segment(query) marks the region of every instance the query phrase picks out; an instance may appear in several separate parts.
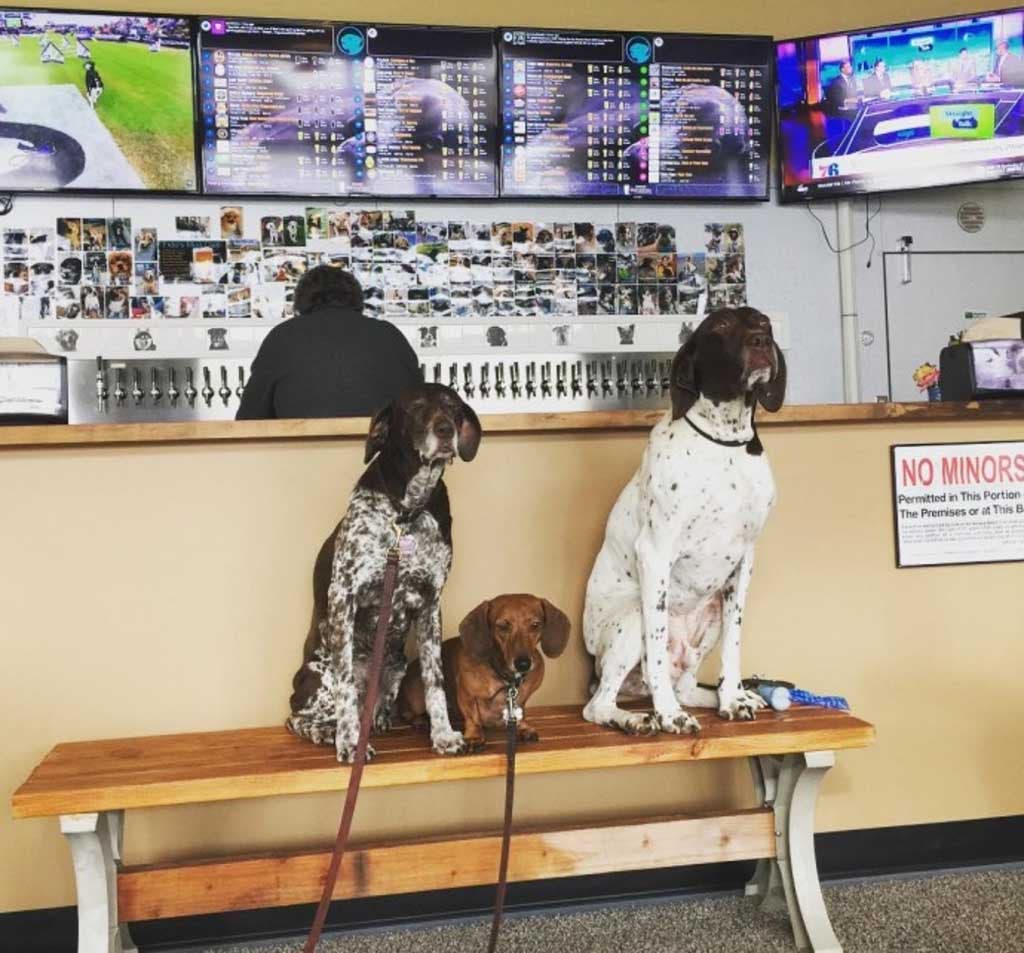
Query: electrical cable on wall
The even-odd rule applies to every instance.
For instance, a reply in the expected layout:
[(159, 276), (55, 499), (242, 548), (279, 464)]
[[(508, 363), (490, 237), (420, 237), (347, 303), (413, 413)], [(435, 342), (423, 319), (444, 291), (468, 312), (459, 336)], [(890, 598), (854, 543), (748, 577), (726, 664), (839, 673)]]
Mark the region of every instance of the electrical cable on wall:
[(870, 207), (870, 197), (865, 195), (865, 236), (843, 248), (835, 248), (829, 236), (824, 223), (814, 211), (810, 202), (805, 206), (810, 214), (818, 224), (827, 247), (834, 254), (838, 255), (854, 249), (870, 241), (871, 246), (866, 267), (870, 268), (876, 245), (875, 235), (871, 231), (871, 223), (880, 213), (883, 201), (879, 197), (877, 207), (872, 211)]

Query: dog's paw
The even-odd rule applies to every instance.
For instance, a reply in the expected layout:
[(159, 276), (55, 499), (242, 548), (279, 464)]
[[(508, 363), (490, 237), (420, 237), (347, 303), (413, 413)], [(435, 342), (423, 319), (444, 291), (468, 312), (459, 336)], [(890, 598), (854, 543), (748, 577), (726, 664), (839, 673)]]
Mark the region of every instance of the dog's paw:
[(378, 710), (375, 714), (372, 729), (374, 733), (385, 733), (391, 730), (393, 726), (393, 719), (391, 710)]
[(627, 734), (645, 736), (657, 734), (659, 729), (656, 716), (650, 713), (636, 712), (615, 720), (612, 725), (619, 728)]
[(757, 711), (767, 707), (767, 703), (758, 693), (744, 689), (731, 696), (725, 697), (720, 697), (718, 712), (721, 717), (728, 720), (755, 720)]
[(539, 741), (539, 735), (533, 728), (525, 724), (521, 724), (517, 730), (517, 740), (521, 743), (530, 743)]
[[(336, 755), (339, 763), (353, 764), (355, 762), (356, 750), (356, 746), (338, 745), (336, 748)], [(376, 751), (372, 745), (367, 745), (365, 760), (367, 764), (374, 759), (376, 755)]]
[(486, 738), (482, 735), (478, 736), (468, 737), (464, 738), (464, 753), (468, 754), (473, 753), (478, 753), (482, 751), (486, 748)]
[(458, 755), (466, 752), (466, 743), (462, 733), (454, 731), (432, 733), (431, 740), (433, 749), (436, 753), (444, 755)]
[(700, 730), (700, 724), (697, 719), (680, 708), (680, 710), (661, 713), (656, 713), (655, 718), (659, 730), (664, 732), (678, 734), (697, 734)]

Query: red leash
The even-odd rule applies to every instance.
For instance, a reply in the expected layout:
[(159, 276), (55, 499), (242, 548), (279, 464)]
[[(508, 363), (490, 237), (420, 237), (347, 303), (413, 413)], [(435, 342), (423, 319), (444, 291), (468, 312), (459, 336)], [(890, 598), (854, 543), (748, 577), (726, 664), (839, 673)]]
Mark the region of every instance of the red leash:
[(351, 769), (343, 812), (317, 912), (304, 948), (304, 953), (314, 953), (320, 938), (335, 887), (348, 840), (363, 772), (376, 703), (378, 696), (386, 642), (386, 635), (390, 622), (397, 579), (400, 550), (400, 536), (388, 553), (382, 589), (381, 605), (371, 658), (355, 756)]

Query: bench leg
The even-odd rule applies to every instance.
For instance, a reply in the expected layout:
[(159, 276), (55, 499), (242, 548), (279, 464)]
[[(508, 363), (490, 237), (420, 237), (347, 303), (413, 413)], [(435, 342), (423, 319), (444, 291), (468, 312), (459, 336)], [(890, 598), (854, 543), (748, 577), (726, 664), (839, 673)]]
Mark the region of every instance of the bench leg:
[(834, 752), (823, 751), (750, 759), (759, 795), (765, 805), (772, 808), (775, 816), (776, 859), (761, 861), (746, 889), (748, 895), (762, 896), (762, 908), (785, 905), (788, 909), (797, 949), (817, 953), (843, 953), (831, 925), (823, 898), (818, 875), (814, 843), (814, 811), (821, 780), (834, 763)]
[(60, 816), (61, 831), (67, 837), (71, 851), (75, 873), (78, 908), (78, 953), (138, 953), (125, 924), (118, 923), (117, 904), (117, 873), (121, 863), (123, 836), (123, 811), (65, 815)]

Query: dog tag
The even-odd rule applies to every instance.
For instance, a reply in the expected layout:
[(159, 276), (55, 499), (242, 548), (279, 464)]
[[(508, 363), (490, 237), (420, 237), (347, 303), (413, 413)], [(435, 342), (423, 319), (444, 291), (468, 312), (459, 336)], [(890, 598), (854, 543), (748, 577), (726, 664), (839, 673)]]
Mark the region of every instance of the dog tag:
[(417, 542), (416, 538), (410, 535), (402, 535), (399, 539), (398, 543), (400, 555), (407, 557), (412, 555), (416, 552), (417, 546)]

